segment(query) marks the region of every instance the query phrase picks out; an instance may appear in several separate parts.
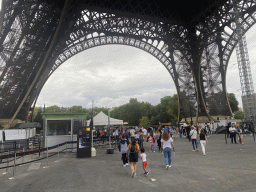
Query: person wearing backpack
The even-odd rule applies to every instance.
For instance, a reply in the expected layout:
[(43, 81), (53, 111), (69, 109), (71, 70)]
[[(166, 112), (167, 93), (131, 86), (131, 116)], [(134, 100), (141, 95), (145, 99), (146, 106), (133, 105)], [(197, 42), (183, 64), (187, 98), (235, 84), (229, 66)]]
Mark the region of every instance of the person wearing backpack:
[(118, 149), (119, 147), (119, 152), (121, 152), (122, 156), (123, 163), (123, 167), (126, 167), (126, 165), (129, 165), (128, 162), (127, 154), (126, 153), (128, 148), (129, 142), (124, 135), (122, 135), (122, 139), (119, 144)]
[(132, 173), (132, 179), (135, 175), (136, 177), (136, 172), (138, 159), (139, 145), (137, 144), (135, 139), (133, 139), (131, 143), (132, 144), (129, 144), (127, 151), (127, 158), (129, 153), (129, 158), (130, 166)]

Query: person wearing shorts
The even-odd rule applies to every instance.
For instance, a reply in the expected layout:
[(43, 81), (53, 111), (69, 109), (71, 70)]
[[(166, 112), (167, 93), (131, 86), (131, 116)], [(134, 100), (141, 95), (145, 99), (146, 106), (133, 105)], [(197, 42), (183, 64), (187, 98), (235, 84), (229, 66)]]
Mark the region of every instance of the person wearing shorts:
[(147, 176), (148, 176), (149, 172), (146, 170), (147, 164), (146, 156), (145, 149), (143, 148), (141, 148), (141, 153), (139, 157), (142, 159), (142, 164), (144, 171), (144, 175)]

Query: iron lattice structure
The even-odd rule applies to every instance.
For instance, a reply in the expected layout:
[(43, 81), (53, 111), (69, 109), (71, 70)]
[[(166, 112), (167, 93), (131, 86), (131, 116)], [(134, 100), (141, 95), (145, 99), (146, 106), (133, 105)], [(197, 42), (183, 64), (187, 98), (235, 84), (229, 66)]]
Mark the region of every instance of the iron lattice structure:
[(242, 98), (243, 108), (245, 120), (250, 120), (254, 121), (256, 116), (256, 96), (254, 92), (254, 89), (252, 77), (250, 65), (249, 55), (248, 52), (246, 39), (245, 35), (242, 34), (242, 30), (243, 26), (241, 26), (241, 14), (238, 10), (236, 1), (234, 1), (234, 9), (235, 23), (236, 31), (238, 38), (238, 43), (236, 47), (236, 51), (237, 61), (239, 71), (240, 81), (242, 93)]
[[(184, 117), (194, 116), (199, 117), (207, 117), (209, 121), (212, 116), (220, 115), (225, 116), (231, 115), (231, 110), (227, 99), (226, 80), (226, 75), (229, 59), (238, 41), (236, 31), (233, 25), (235, 21), (233, 4), (232, 0), (215, 0), (186, 2), (190, 8), (185, 16), (182, 2), (168, 7), (163, 1), (147, 0), (58, 0), (53, 1), (47, 0), (3, 0), (0, 23), (0, 118), (11, 118), (26, 119), (28, 112), (35, 102), (46, 81), (61, 64), (74, 55), (93, 47), (111, 44), (119, 44), (131, 46), (144, 50), (158, 59), (166, 68), (172, 77), (176, 87), (179, 98), (180, 113)], [(256, 6), (253, 0), (246, 1), (237, 1), (237, 8), (241, 15), (242, 35), (256, 23)]]

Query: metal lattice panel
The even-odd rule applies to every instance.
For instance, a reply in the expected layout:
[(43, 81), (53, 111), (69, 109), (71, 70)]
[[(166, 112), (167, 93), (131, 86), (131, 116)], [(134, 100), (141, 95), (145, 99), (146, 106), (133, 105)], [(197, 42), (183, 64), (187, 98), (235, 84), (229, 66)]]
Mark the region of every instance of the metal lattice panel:
[[(93, 47), (110, 44), (119, 44), (131, 46), (144, 50), (155, 57), (164, 65), (171, 75), (176, 86), (179, 97), (180, 110), (184, 117), (197, 116), (206, 116), (210, 119), (210, 115), (226, 115), (231, 113), (227, 99), (225, 78), (229, 58), (237, 42), (235, 30), (232, 26), (234, 19), (232, 0), (216, 0), (188, 2), (191, 7), (188, 12), (191, 17), (184, 16), (183, 7), (166, 6), (163, 1), (145, 0), (67, 0), (63, 1), (59, 0), (52, 1), (44, 0), (3, 0), (3, 9), (1, 13), (0, 44), (0, 118), (11, 118), (18, 112), (17, 118), (25, 119), (29, 109), (36, 100), (44, 84), (57, 68), (68, 59), (78, 53)], [(256, 22), (256, 6), (253, 0), (249, 1), (239, 1), (238, 8), (242, 15), (243, 34)], [(25, 100), (24, 104), (20, 103)]]

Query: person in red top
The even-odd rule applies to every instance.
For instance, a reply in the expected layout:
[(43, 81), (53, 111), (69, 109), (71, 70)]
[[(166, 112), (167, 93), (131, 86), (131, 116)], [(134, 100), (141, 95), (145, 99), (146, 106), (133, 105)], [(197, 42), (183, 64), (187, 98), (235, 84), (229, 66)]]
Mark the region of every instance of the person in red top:
[(104, 144), (104, 143), (105, 129), (104, 131), (104, 128), (101, 132), (101, 136), (102, 144)]

